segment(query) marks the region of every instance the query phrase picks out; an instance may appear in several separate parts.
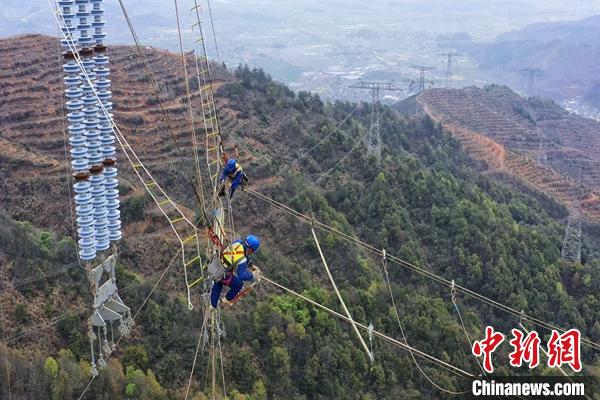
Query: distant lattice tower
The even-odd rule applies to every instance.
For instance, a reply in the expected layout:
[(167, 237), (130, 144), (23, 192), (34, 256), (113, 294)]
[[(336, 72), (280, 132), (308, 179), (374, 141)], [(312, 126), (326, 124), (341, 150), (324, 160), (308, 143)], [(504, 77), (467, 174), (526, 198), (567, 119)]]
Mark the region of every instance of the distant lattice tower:
[(400, 87), (396, 86), (393, 81), (385, 82), (365, 82), (359, 79), (359, 83), (351, 86), (351, 88), (362, 89), (367, 89), (371, 90), (372, 98), (371, 116), (369, 134), (367, 145), (367, 154), (375, 156), (379, 162), (381, 155), (380, 119), (381, 113), (380, 91), (384, 90), (391, 91), (403, 91)]
[(539, 143), (537, 155), (537, 165), (543, 167), (547, 165), (547, 139), (544, 132), (540, 129), (536, 129), (536, 133), (537, 133), (539, 139)]
[(519, 71), (526, 76), (527, 88), (527, 92), (531, 97), (534, 93), (536, 79), (539, 81), (543, 74), (543, 70), (535, 68), (524, 68)]
[(562, 247), (561, 254), (563, 260), (571, 262), (581, 262), (581, 213), (577, 210), (574, 209), (570, 211)]
[[(426, 86), (426, 72), (435, 70), (435, 68), (430, 66), (420, 65), (415, 65), (411, 67), (419, 71), (419, 75), (418, 92), (419, 93), (425, 90)], [(431, 84), (433, 83), (432, 81)]]
[(585, 191), (582, 183), (584, 168), (582, 164), (578, 174), (577, 195), (577, 199), (569, 210), (569, 214), (561, 251), (561, 255), (563, 260), (571, 262), (581, 262), (581, 238), (582, 234), (581, 227), (581, 200), (583, 199)]
[(446, 76), (445, 83), (447, 88), (451, 87), (452, 78), (453, 74), (453, 60), (457, 57), (459, 57), (463, 55), (457, 52), (446, 52), (444, 53), (440, 53), (439, 55), (447, 58), (446, 61)]

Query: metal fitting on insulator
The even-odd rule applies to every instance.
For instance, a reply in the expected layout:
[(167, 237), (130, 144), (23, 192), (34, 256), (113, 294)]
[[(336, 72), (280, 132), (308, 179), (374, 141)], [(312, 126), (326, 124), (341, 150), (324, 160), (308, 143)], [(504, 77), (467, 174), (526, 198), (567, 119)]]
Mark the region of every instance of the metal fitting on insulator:
[(91, 175), (98, 175), (102, 173), (104, 169), (104, 167), (101, 163), (100, 165), (94, 165), (90, 167), (89, 171)]
[(104, 167), (109, 167), (113, 166), (116, 162), (116, 158), (112, 157), (114, 158), (110, 158), (104, 159), (102, 163)]
[(80, 171), (78, 172), (74, 172), (72, 175), (73, 179), (77, 182), (84, 181), (88, 179), (89, 177), (90, 176), (88, 172), (84, 172)]
[(97, 45), (93, 47), (95, 53), (99, 53), (100, 54), (106, 52), (107, 52), (108, 49), (106, 45)]
[(62, 53), (63, 59), (68, 60), (75, 60), (76, 58), (75, 54), (71, 51), (69, 50), (67, 50)]
[(94, 50), (91, 48), (83, 48), (79, 50), (79, 53), (80, 57), (84, 58), (88, 58), (94, 55)]

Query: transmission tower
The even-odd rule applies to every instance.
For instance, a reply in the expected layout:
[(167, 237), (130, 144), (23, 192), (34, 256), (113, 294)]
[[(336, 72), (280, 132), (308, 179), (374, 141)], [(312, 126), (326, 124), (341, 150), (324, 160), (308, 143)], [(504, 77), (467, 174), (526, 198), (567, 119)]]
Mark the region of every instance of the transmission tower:
[(561, 252), (562, 258), (563, 260), (571, 262), (581, 262), (581, 215), (579, 211), (573, 208), (569, 211), (569, 215)]
[(536, 78), (540, 78), (543, 74), (543, 70), (539, 69), (529, 68), (524, 68), (519, 71), (526, 76), (527, 82), (527, 92), (529, 95), (533, 95), (534, 91), (535, 84)]
[(426, 73), (427, 71), (431, 71), (435, 69), (435, 67), (420, 65), (415, 65), (411, 67), (418, 70), (419, 70), (420, 75), (419, 76), (419, 84), (418, 93), (419, 93), (425, 90), (426, 80)]
[(367, 146), (367, 154), (375, 156), (379, 161), (381, 159), (380, 118), (381, 113), (380, 91), (403, 91), (400, 87), (396, 86), (393, 81), (385, 82), (367, 82), (360, 80), (357, 84), (350, 86), (350, 88), (361, 89), (367, 89), (371, 90), (372, 98), (371, 117), (369, 135)]
[(543, 167), (547, 165), (547, 139), (543, 130), (537, 127), (536, 132), (539, 138), (539, 145), (537, 155), (537, 165)]
[(569, 214), (561, 251), (561, 255), (563, 260), (571, 262), (581, 262), (581, 238), (582, 234), (581, 229), (581, 204), (585, 191), (582, 183), (584, 166), (582, 164), (579, 172), (577, 188), (577, 198), (569, 210)]
[(451, 87), (451, 83), (453, 72), (453, 58), (462, 56), (463, 55), (457, 52), (446, 52), (444, 53), (440, 53), (439, 55), (447, 58), (446, 63), (446, 87)]

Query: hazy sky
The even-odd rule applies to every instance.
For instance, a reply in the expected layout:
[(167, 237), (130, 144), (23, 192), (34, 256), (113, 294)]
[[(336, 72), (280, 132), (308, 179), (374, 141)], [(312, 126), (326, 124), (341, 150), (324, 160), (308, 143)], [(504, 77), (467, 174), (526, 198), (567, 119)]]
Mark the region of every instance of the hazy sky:
[[(375, 30), (382, 24), (396, 23), (412, 30), (428, 31), (434, 33), (451, 31), (466, 31), (477, 37), (492, 36), (536, 22), (578, 19), (600, 13), (600, 0), (376, 0), (249, 0), (211, 0), (216, 24), (220, 32), (244, 31), (250, 28), (264, 31), (274, 26), (287, 25), (293, 27), (317, 27), (324, 21), (330, 24), (362, 24)], [(5, 36), (28, 32), (53, 33), (55, 29), (46, 0), (2, 0), (0, 11), (0, 35)], [(166, 0), (125, 0), (126, 5), (140, 31), (155, 25), (161, 28), (174, 27), (174, 11), (173, 2)], [(118, 33), (125, 31), (117, 0), (106, 0), (106, 7), (109, 17), (110, 29), (119, 42), (128, 38)], [(194, 0), (179, 0), (179, 4), (184, 17)], [(220, 37), (223, 42), (228, 37)], [(147, 39), (154, 40), (150, 35)]]
[[(488, 41), (502, 33), (520, 29), (532, 23), (577, 20), (600, 14), (600, 0), (245, 0), (211, 0), (221, 59), (231, 65), (243, 63), (262, 67), (275, 77), (297, 88), (307, 88), (318, 91), (332, 83), (319, 80), (321, 75), (347, 77), (373, 70), (411, 71), (410, 65), (420, 64), (440, 66), (437, 36), (443, 33), (467, 32), (476, 40)], [(174, 50), (178, 50), (174, 0), (123, 0), (142, 44)], [(0, 0), (0, 37), (26, 33), (43, 33), (57, 35), (57, 30), (47, 0)], [(105, 0), (108, 38), (108, 43), (129, 44), (133, 41), (117, 0)], [(179, 7), (186, 50), (193, 47), (192, 23), (190, 10), (195, 0), (177, 0)], [(196, 0), (204, 10), (205, 35), (212, 39), (205, 0)], [(216, 58), (213, 43), (209, 40), (209, 57)], [(464, 59), (461, 71), (467, 73), (470, 66)], [(315, 74), (314, 78), (307, 78), (305, 74)]]

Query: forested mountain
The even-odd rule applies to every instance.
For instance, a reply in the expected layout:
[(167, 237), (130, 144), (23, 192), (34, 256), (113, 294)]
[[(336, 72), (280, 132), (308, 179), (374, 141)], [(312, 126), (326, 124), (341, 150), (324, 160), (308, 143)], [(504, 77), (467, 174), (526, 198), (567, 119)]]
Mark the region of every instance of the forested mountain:
[[(427, 117), (403, 116), (388, 107), (382, 115), (383, 155), (381, 163), (367, 156), (363, 141), (369, 130), (369, 104), (327, 103), (307, 92), (295, 93), (258, 70), (240, 67), (233, 71), (216, 69), (216, 94), (229, 151), (236, 142), (252, 189), (427, 270), (501, 302), (559, 326), (580, 328), (585, 338), (600, 342), (599, 261), (588, 248), (584, 266), (559, 260), (565, 207), (540, 193), (526, 194), (482, 175), (456, 139)], [(0, 120), (0, 174), (7, 196), (0, 195), (0, 316), (3, 327), (0, 399), (77, 399), (90, 380), (89, 347), (85, 323), (91, 301), (85, 276), (76, 261), (74, 240), (70, 237), (70, 215), (60, 123), (60, 104), (56, 57), (29, 50), (17, 61), (5, 58), (9, 47), (57, 45), (50, 37), (25, 37), (0, 42), (0, 82), (2, 113)], [(223, 311), (226, 335), (222, 338), (223, 367), (228, 399), (429, 399), (456, 398), (433, 387), (406, 352), (374, 338), (372, 366), (348, 324), (264, 282), (233, 309)], [(91, 399), (172, 399), (184, 397), (201, 324), (200, 306), (188, 311), (179, 264), (173, 265), (143, 308), (139, 309), (178, 247), (125, 162), (120, 162), (124, 238), (119, 245), (119, 285), (124, 302), (139, 311), (133, 336), (123, 339), (84, 397)], [(114, 70), (115, 119), (159, 179), (180, 203), (194, 209), (193, 195), (184, 175), (192, 170), (190, 142), (177, 56), (153, 49), (146, 50), (161, 86), (161, 93), (185, 151), (181, 160), (162, 122), (141, 65), (131, 47), (117, 47), (112, 50)], [(310, 235), (310, 226), (276, 210), (244, 191), (234, 197), (236, 228), (240, 235), (254, 232), (264, 240), (255, 261), (268, 277), (333, 309), (340, 309)], [(477, 375), (478, 368), (454, 308), (448, 288), (390, 262), (390, 278), (408, 344)], [(381, 260), (335, 236), (318, 233), (333, 274), (354, 319), (402, 341), (381, 268)], [(480, 338), (487, 323), (506, 333), (520, 320), (459, 293), (456, 297), (470, 338)], [(468, 391), (470, 382), (424, 361), (419, 365), (436, 384), (451, 391)], [(206, 399), (206, 353), (201, 354), (194, 375), (191, 398)], [(584, 374), (598, 374), (598, 353), (583, 346)], [(498, 373), (516, 374), (499, 356)], [(30, 99), (15, 106), (18, 97)], [(541, 367), (535, 373), (552, 374)], [(506, 356), (508, 345), (498, 352)]]

